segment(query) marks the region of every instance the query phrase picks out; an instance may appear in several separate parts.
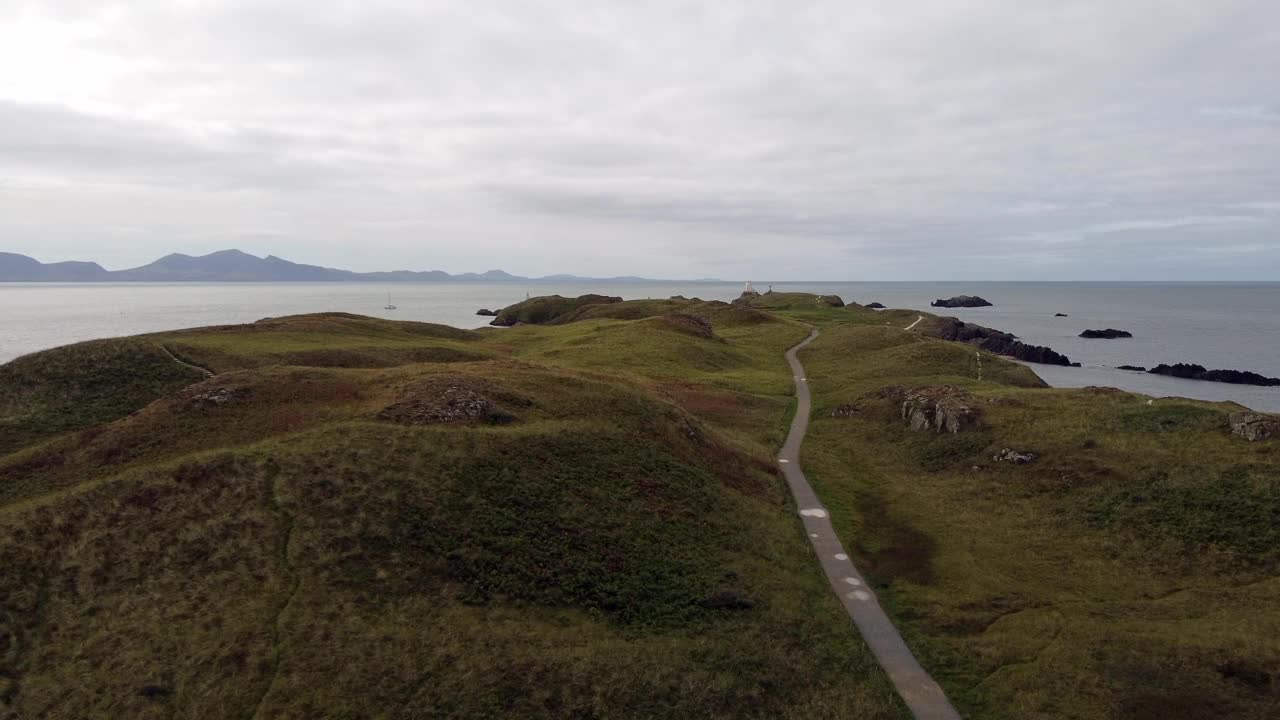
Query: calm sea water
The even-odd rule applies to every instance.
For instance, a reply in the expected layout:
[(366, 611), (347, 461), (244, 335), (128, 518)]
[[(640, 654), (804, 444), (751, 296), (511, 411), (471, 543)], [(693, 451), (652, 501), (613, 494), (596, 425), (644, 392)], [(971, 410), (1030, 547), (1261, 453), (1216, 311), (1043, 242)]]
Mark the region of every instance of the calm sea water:
[[(1108, 385), (1153, 395), (1234, 401), (1259, 410), (1280, 411), (1280, 389), (1181, 380), (1113, 369), (1120, 364), (1152, 366), (1164, 362), (1193, 362), (1212, 368), (1249, 370), (1280, 377), (1280, 283), (774, 283), (775, 289), (837, 294), (849, 301), (928, 310), (931, 299), (976, 293), (997, 304), (992, 308), (946, 310), (957, 317), (1014, 333), (1027, 342), (1049, 346), (1084, 364), (1083, 368), (1032, 367), (1054, 386)], [(479, 307), (497, 309), (524, 299), (525, 295), (603, 293), (630, 299), (676, 295), (729, 301), (740, 293), (740, 283), (672, 283), (642, 284), (360, 284), (356, 283), (222, 284), (91, 284), (0, 283), (0, 363), (37, 350), (84, 340), (206, 325), (250, 322), (263, 317), (322, 311), (339, 311), (473, 328), (488, 322), (474, 314)], [(1083, 340), (1076, 336), (1085, 328), (1129, 329), (1136, 337), (1128, 340)], [(399, 310), (384, 311), (388, 291)], [(769, 283), (755, 283), (762, 291)]]

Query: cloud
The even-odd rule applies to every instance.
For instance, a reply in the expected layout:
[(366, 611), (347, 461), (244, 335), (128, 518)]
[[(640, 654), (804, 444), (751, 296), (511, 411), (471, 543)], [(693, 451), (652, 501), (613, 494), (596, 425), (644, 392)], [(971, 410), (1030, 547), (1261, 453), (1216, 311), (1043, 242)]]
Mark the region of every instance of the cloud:
[[(100, 228), (112, 228), (110, 253), (122, 265), (171, 251), (198, 252), (255, 242), (248, 250), (352, 268), (435, 267), (457, 271), (503, 265), (513, 272), (839, 278), (1050, 277), (1142, 276), (1157, 253), (1168, 277), (1265, 277), (1280, 269), (1279, 220), (1265, 192), (1280, 185), (1280, 143), (1275, 142), (1277, 94), (1266, 62), (1280, 47), (1280, 6), (1248, 0), (1027, 3), (1004, 0), (790, 3), (762, 0), (730, 4), (579, 2), (568, 0), (421, 3), (396, 0), (132, 0), (15, 0), (0, 11), (0, 249), (62, 257), (103, 258)], [(1220, 247), (1262, 248), (1248, 253), (1217, 253), (1226, 260), (1205, 268), (1205, 249)]]
[(1280, 121), (1280, 113), (1263, 105), (1235, 105), (1231, 106), (1219, 106), (1203, 108), (1200, 110), (1201, 114), (1211, 117), (1268, 122)]

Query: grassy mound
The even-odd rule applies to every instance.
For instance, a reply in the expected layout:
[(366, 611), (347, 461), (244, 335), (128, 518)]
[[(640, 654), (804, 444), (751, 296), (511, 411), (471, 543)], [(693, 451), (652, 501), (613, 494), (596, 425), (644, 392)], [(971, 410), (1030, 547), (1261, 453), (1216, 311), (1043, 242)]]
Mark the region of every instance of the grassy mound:
[[(136, 340), (144, 358), (161, 344), (219, 372), (210, 379), (183, 377), (135, 413), (69, 432), (0, 460), (0, 717), (459, 717), (847, 717), (902, 718), (905, 712), (818, 573), (771, 458), (786, 419), (790, 381), (781, 352), (806, 332), (790, 321), (724, 326), (707, 338), (699, 322), (662, 315), (630, 321), (606, 319), (465, 335), (341, 315), (281, 319), (268, 328), (212, 328)], [(422, 348), (464, 349), (480, 359), (348, 367), (294, 365), (298, 352), (336, 348), (391, 354)], [(44, 397), (70, 393), (79, 375), (44, 374)], [(122, 387), (133, 387), (152, 372), (147, 362), (121, 365)], [(184, 368), (161, 352), (166, 368)]]
[(382, 368), (418, 363), (452, 363), (488, 359), (493, 353), (478, 345), (482, 335), (477, 332), (428, 323), (363, 318), (345, 313), (324, 313), (267, 319), (244, 325), (219, 326), (145, 336), (164, 347), (181, 359), (217, 372), (277, 365), (291, 365), (321, 367)]
[(159, 346), (143, 339), (128, 338), (86, 342), (24, 356), (0, 366), (0, 456), (57, 434), (113, 420), (124, 416), (169, 393), (203, 378), (202, 372), (174, 362)]
[(518, 324), (543, 324), (551, 322), (580, 309), (590, 306), (623, 302), (622, 298), (590, 294), (568, 299), (558, 295), (536, 297), (502, 309), (490, 324), (496, 326), (508, 327)]

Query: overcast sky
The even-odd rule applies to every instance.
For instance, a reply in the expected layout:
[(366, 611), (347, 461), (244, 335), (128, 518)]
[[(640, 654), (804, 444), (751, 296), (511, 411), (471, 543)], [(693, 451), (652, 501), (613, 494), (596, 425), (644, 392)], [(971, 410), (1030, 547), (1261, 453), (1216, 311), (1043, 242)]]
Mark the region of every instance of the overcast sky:
[(881, 0), (684, 2), (279, 0), (0, 0), (0, 248), (45, 260), (91, 259), (113, 269), (142, 264), (171, 251), (199, 254), (226, 248), (357, 270), (425, 269), (770, 279), (1280, 279), (1280, 3), (1275, 0)]

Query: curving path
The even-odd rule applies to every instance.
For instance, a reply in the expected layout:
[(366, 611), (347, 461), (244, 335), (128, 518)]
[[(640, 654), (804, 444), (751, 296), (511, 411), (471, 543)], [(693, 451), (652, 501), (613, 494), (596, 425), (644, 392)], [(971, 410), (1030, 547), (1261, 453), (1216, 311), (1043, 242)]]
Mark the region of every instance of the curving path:
[(827, 578), (874, 655), (917, 720), (959, 720), (960, 716), (950, 704), (941, 688), (919, 664), (879, 604), (872, 590), (853, 564), (830, 523), (829, 516), (806, 479), (799, 465), (799, 450), (807, 430), (811, 408), (811, 399), (803, 367), (797, 357), (797, 352), (819, 336), (816, 328), (806, 340), (787, 351), (786, 357), (796, 380), (797, 411), (778, 460), (799, 510), (804, 525)]
[(207, 378), (211, 378), (216, 374), (206, 368), (183, 361), (177, 357), (163, 345), (157, 345), (171, 360), (178, 364), (201, 372)]
[(910, 325), (903, 329), (910, 331), (925, 318), (921, 315)]

